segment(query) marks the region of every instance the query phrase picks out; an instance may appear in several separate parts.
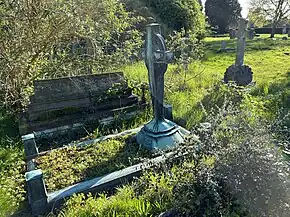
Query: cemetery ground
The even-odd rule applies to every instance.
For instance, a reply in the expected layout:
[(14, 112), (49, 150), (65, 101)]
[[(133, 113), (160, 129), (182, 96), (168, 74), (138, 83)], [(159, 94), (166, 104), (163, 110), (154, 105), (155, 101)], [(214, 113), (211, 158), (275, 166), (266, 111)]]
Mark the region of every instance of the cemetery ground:
[[(214, 156), (211, 151), (227, 150), (229, 143), (243, 143), (245, 136), (250, 141), (254, 140), (262, 146), (270, 146), (283, 145), (289, 141), (289, 133), (290, 119), (287, 115), (290, 111), (290, 40), (272, 40), (263, 35), (261, 37), (247, 42), (245, 57), (245, 64), (249, 65), (254, 73), (255, 85), (245, 88), (230, 88), (222, 84), (223, 75), (227, 67), (233, 64), (235, 59), (235, 51), (219, 52), (221, 45), (221, 41), (226, 40), (228, 48), (235, 48), (236, 41), (225, 38), (205, 38), (205, 58), (201, 61), (190, 64), (188, 72), (183, 71), (175, 65), (171, 65), (165, 76), (165, 102), (173, 105), (173, 115), (177, 123), (198, 134), (200, 130), (196, 128), (201, 123), (206, 122), (216, 126), (214, 138), (204, 139), (204, 143), (208, 146), (215, 142), (219, 148), (214, 146), (207, 152), (208, 156)], [(217, 204), (212, 203), (214, 193), (199, 198), (208, 183), (201, 179), (195, 182), (199, 169), (212, 168), (219, 157), (208, 157), (202, 156), (202, 166), (188, 162), (182, 165), (177, 164), (171, 168), (167, 169), (169, 176), (162, 167), (147, 173), (139, 180), (130, 185), (120, 188), (112, 195), (101, 194), (97, 198), (90, 194), (87, 198), (83, 195), (77, 195), (68, 200), (64, 208), (60, 211), (59, 216), (155, 216), (174, 207), (182, 208), (184, 213), (196, 209), (195, 217), (204, 212), (201, 202), (208, 201), (207, 213), (214, 212)], [(148, 156), (147, 152), (134, 146), (134, 142), (123, 139), (111, 139), (98, 146), (98, 150), (94, 152), (94, 145), (90, 146), (88, 150), (77, 152), (76, 148), (66, 149), (59, 152), (52, 152), (45, 156), (39, 158), (39, 167), (43, 169), (46, 174), (48, 189), (53, 190), (92, 177), (104, 174), (110, 171), (130, 165), (139, 160), (134, 158)], [(2, 110), (0, 116), (0, 176), (0, 216), (28, 216), (24, 179), (25, 165), (24, 159), (23, 146), (17, 133), (17, 123)], [(247, 194), (241, 194), (239, 198), (232, 198), (228, 193), (223, 193), (219, 206), (226, 207), (222, 211), (224, 216), (251, 216), (251, 208), (244, 209), (239, 200), (244, 200)], [(147, 71), (144, 63), (140, 62), (123, 67), (124, 74), (133, 82), (147, 81)], [(133, 128), (141, 125), (150, 118), (146, 114), (129, 125), (123, 125), (123, 130)], [(247, 158), (250, 164), (252, 162), (249, 156), (243, 156), (237, 155), (242, 163), (243, 157)], [(268, 215), (278, 210), (270, 210), (273, 206), (269, 205)], [(99, 136), (109, 132), (96, 131)], [(274, 162), (270, 161), (262, 165), (265, 167)], [(233, 126), (234, 130), (226, 130), (229, 125)], [(229, 170), (231, 175), (235, 174), (236, 170)], [(251, 165), (245, 169), (250, 170), (255, 165)], [(266, 183), (262, 189), (271, 187)], [(264, 132), (270, 130), (269, 135)], [(195, 143), (191, 141), (188, 146)], [(247, 198), (250, 204), (251, 198)], [(249, 126), (246, 131), (245, 125)], [(199, 185), (198, 189), (193, 187)]]

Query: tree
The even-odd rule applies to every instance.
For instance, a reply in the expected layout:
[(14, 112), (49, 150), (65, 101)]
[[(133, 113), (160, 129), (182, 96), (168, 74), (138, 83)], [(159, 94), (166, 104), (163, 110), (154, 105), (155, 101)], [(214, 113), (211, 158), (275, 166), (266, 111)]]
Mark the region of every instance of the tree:
[[(130, 13), (125, 10), (122, 4), (117, 0), (73, 0), (69, 1), (57, 0), (28, 1), (24, 0), (13, 1), (5, 0), (0, 5), (0, 89), (0, 107), (5, 106), (7, 109), (15, 111), (25, 105), (25, 99), (31, 89), (33, 80), (88, 73), (88, 68), (93, 73), (111, 70), (110, 67), (128, 60), (132, 52), (137, 52), (141, 42), (141, 38), (139, 32), (135, 30), (135, 18), (130, 16)], [(92, 51), (82, 53), (90, 47)]]
[(237, 26), (237, 22), (238, 20), (241, 16), (241, 9), (242, 9), (238, 1), (239, 0), (207, 0), (205, 4), (205, 12), (208, 18), (208, 21), (211, 26), (219, 26), (219, 33), (225, 33), (227, 29), (231, 26)]
[(263, 9), (259, 8), (250, 8), (249, 11), (247, 18), (247, 19), (251, 21), (250, 22), (254, 24), (255, 27), (262, 27), (266, 25), (267, 23), (268, 25), (268, 21), (265, 15), (264, 14), (263, 12), (262, 14)]
[(272, 31), (271, 32), (271, 38), (274, 38), (275, 34), (275, 30), (277, 26), (281, 21), (286, 19), (289, 17), (290, 13), (290, 0), (252, 0), (250, 3), (252, 10), (257, 10), (255, 11), (259, 13), (259, 16), (267, 17), (265, 18), (271, 20)]
[(144, 4), (151, 12), (153, 17), (159, 22), (166, 25), (169, 29), (179, 31), (184, 28), (186, 32), (191, 31), (196, 34), (200, 36), (204, 35), (205, 31), (205, 18), (201, 10), (201, 6), (198, 0), (143, 0)]

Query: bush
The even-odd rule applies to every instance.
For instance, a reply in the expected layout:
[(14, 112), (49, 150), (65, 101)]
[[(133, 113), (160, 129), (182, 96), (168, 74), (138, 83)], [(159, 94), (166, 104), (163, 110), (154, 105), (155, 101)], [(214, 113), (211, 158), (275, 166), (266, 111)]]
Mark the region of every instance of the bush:
[[(189, 139), (175, 150), (177, 158), (169, 158), (166, 163), (156, 166), (152, 171), (148, 171), (136, 182), (118, 191), (115, 195), (108, 197), (104, 204), (100, 198), (83, 199), (77, 203), (82, 205), (81, 211), (76, 210), (72, 211), (74, 205), (68, 202), (64, 214), (78, 216), (86, 211), (88, 216), (92, 215), (92, 204), (99, 209), (105, 210), (108, 205), (120, 216), (133, 213), (129, 207), (120, 210), (116, 204), (123, 204), (123, 195), (128, 189), (133, 189), (127, 202), (128, 204), (135, 203), (146, 204), (147, 216), (157, 216), (163, 212), (171, 216), (276, 216), (286, 217), (289, 212), (289, 173), (286, 162), (282, 158), (278, 148), (274, 147), (275, 134), (279, 133), (278, 125), (273, 131), (273, 124), (262, 119), (259, 106), (254, 105), (248, 109), (244, 108), (243, 101), (248, 100), (248, 94), (242, 91), (238, 91), (230, 97), (217, 97), (219, 104), (203, 111), (206, 113), (205, 122), (196, 126), (192, 130), (194, 136)], [(222, 95), (227, 95), (228, 90), (222, 90)], [(233, 102), (234, 96), (240, 96), (238, 100)], [(182, 157), (181, 153), (188, 153)], [(97, 214), (93, 213), (97, 216), (103, 216)]]
[(43, 1), (6, 1), (0, 5), (0, 33), (1, 41), (0, 48), (1, 52), (0, 57), (0, 66), (1, 70), (0, 77), (0, 107), (4, 105), (13, 111), (18, 110), (25, 105), (25, 100), (31, 91), (31, 87), (33, 80), (38, 79), (50, 78), (100, 72), (113, 68), (128, 61), (133, 52), (137, 52), (141, 41), (139, 32), (135, 30), (135, 24), (139, 20), (136, 18), (132, 18), (119, 1), (113, 0), (63, 1), (59, 0), (47, 0)]
[(190, 30), (195, 33), (201, 38), (205, 35), (205, 18), (202, 12), (200, 3), (196, 0), (150, 0), (148, 1), (144, 1), (146, 6), (151, 10), (153, 15), (157, 20), (168, 27), (172, 30), (181, 31), (182, 28), (184, 28), (186, 32)]

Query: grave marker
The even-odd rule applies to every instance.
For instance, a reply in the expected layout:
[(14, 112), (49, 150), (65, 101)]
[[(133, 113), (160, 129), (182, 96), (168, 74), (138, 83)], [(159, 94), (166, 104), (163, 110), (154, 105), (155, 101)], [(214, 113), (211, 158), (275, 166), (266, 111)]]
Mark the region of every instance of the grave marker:
[(287, 34), (287, 27), (286, 23), (283, 27), (282, 32), (282, 34)]
[(248, 21), (244, 19), (240, 19), (239, 24), (237, 35), (237, 44), (236, 57), (235, 64), (229, 67), (226, 71), (224, 77), (224, 83), (233, 82), (240, 86), (244, 86), (249, 85), (252, 81), (252, 74), (253, 74), (250, 67), (245, 65), (244, 64), (244, 55), (246, 43), (246, 41), (247, 29), (246, 31)]
[(164, 115), (164, 75), (167, 70), (168, 63), (173, 59), (173, 54), (166, 49), (165, 41), (161, 34), (160, 25), (158, 24), (151, 24), (146, 27), (147, 35), (146, 40), (145, 63), (148, 71), (149, 83), (150, 91), (153, 105), (154, 115), (154, 119), (145, 125), (137, 135), (137, 140), (138, 144), (142, 145), (147, 148), (151, 150), (162, 149), (166, 149), (177, 145), (183, 142), (186, 134), (189, 134), (189, 132), (184, 133), (178, 125), (171, 121), (166, 119)]
[(248, 39), (253, 40), (255, 35), (255, 28), (253, 23), (250, 23), (248, 30)]
[(235, 39), (236, 37), (236, 29), (234, 29), (230, 28), (229, 31), (229, 35), (230, 39)]

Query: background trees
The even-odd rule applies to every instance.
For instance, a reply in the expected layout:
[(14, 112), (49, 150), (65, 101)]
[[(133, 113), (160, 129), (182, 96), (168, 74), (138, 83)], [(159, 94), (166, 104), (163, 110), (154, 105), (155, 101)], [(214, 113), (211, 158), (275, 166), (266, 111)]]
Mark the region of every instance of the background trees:
[(141, 15), (148, 18), (150, 16), (167, 28), (169, 34), (173, 30), (180, 31), (183, 27), (186, 32), (191, 31), (201, 36), (205, 33), (205, 18), (202, 12), (201, 4), (199, 0), (143, 0), (139, 1), (133, 0), (122, 0), (128, 5), (135, 10)]
[(268, 24), (268, 21), (266, 17), (263, 12), (263, 9), (261, 8), (250, 8), (249, 10), (248, 17), (247, 17), (251, 22), (252, 23), (256, 26), (254, 27), (262, 27), (267, 24)]
[(159, 22), (169, 27), (169, 34), (173, 30), (179, 30), (183, 28), (187, 31), (191, 31), (195, 36), (201, 38), (205, 30), (205, 20), (198, 0), (153, 0), (141, 2), (144, 7), (140, 7), (135, 0), (77, 0), (67, 1), (57, 0), (27, 1), (23, 0), (15, 1), (4, 0), (0, 5), (0, 81), (0, 107), (4, 106), (10, 110), (18, 110), (25, 105), (25, 100), (30, 93), (33, 80), (90, 73), (99, 73), (107, 70), (111, 70), (122, 64), (126, 64), (132, 56), (138, 54), (142, 43), (141, 36), (143, 31), (139, 24), (145, 24), (151, 20), (142, 18), (145, 7), (149, 16), (153, 16)]
[(273, 38), (275, 34), (275, 30), (278, 24), (284, 19), (289, 19), (290, 11), (290, 1), (288, 0), (252, 0), (250, 3), (252, 10), (254, 10), (257, 16), (261, 17), (265, 17), (266, 19), (270, 20), (272, 27), (271, 38)]
[(241, 7), (238, 1), (239, 0), (207, 0), (205, 4), (205, 12), (208, 18), (208, 21), (211, 26), (219, 26), (219, 33), (223, 33), (231, 26), (236, 26), (238, 20), (241, 16)]

